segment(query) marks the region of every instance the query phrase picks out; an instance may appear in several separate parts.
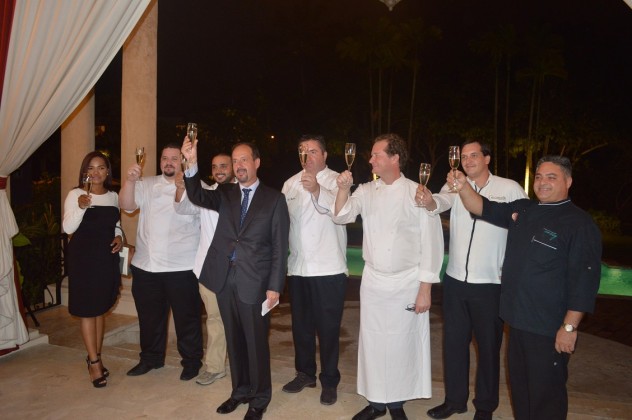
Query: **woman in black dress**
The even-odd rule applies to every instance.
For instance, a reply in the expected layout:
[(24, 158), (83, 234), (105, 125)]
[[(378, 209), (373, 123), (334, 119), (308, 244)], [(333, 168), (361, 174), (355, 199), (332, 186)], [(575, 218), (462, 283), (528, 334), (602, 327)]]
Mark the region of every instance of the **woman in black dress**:
[[(79, 186), (70, 191), (65, 201), (64, 208), (63, 227), (65, 232), (71, 235), (67, 252), (69, 280), (69, 301), (68, 306), (70, 314), (80, 318), (81, 334), (88, 353), (86, 360), (91, 380), (94, 386), (98, 388), (106, 386), (109, 373), (103, 366), (100, 358), (104, 332), (104, 315), (112, 308), (119, 294), (120, 282), (119, 259), (118, 251), (122, 248), (122, 238), (116, 231), (120, 217), (117, 192), (111, 191), (112, 178), (110, 161), (102, 153), (95, 151), (85, 156), (79, 172)], [(91, 187), (85, 182), (85, 174), (90, 176)]]

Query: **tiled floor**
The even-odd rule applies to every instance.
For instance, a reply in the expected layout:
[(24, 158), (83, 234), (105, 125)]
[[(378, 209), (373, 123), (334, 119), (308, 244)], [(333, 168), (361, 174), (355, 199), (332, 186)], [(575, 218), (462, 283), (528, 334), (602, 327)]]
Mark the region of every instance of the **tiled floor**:
[[(140, 377), (128, 377), (124, 373), (137, 362), (137, 323), (134, 317), (111, 315), (107, 318), (107, 343), (103, 351), (105, 364), (112, 373), (106, 388), (96, 389), (91, 386), (84, 361), (85, 353), (78, 333), (78, 322), (70, 317), (63, 306), (39, 313), (40, 332), (49, 335), (50, 343), (20, 350), (0, 359), (0, 417), (4, 419), (139, 419), (241, 419), (246, 411), (244, 405), (229, 415), (216, 415), (215, 408), (231, 394), (229, 376), (207, 387), (179, 380), (180, 366), (174, 343), (170, 342), (166, 366)], [(348, 419), (365, 406), (366, 400), (355, 393), (355, 384), (359, 303), (351, 300), (346, 305), (341, 336), (341, 357), (340, 368), (342, 375), (338, 402), (331, 407), (319, 404), (320, 387), (295, 394), (285, 394), (280, 388), (294, 376), (290, 318), (288, 303), (281, 304), (273, 313), (271, 335), (273, 395), (265, 419)], [(572, 358), (568, 385), (570, 402), (569, 419), (587, 419), (632, 418), (632, 347), (581, 332), (578, 349)], [(431, 313), (433, 399), (409, 401), (405, 406), (409, 419), (424, 419), (426, 410), (443, 401), (441, 350), (441, 318), (436, 305)], [(496, 419), (511, 419), (512, 415), (503, 370), (501, 382), (501, 404), (495, 414)], [(450, 417), (459, 420), (473, 417), (473, 408), (470, 403), (470, 412)], [(476, 367), (473, 358), (472, 371)]]

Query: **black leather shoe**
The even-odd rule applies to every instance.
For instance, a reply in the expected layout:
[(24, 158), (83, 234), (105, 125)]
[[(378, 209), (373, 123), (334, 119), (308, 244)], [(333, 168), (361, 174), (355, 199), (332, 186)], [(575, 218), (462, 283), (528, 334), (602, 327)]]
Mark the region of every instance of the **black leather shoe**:
[(337, 400), (337, 389), (334, 387), (323, 387), (321, 393), (320, 399), (320, 403), (324, 405), (333, 405)]
[(474, 418), (474, 420), (492, 420), (492, 412), (483, 410), (476, 410)]
[(227, 414), (233, 412), (239, 405), (243, 404), (248, 403), (248, 400), (238, 400), (234, 399), (231, 397), (220, 405), (217, 409), (216, 412), (220, 414)]
[(432, 418), (437, 419), (445, 419), (449, 417), (454, 414), (461, 414), (467, 412), (467, 408), (457, 409), (444, 402), (444, 403), (431, 409), (427, 411), (427, 415)]
[(374, 408), (373, 406), (369, 405), (362, 410), (353, 417), (352, 420), (372, 420), (384, 416), (386, 413), (386, 409), (380, 411)]
[(263, 417), (263, 415), (266, 410), (265, 408), (258, 408), (250, 407), (244, 417), (244, 420), (261, 420)]
[(186, 381), (190, 380), (198, 376), (199, 371), (199, 367), (197, 368), (185, 367), (182, 372), (180, 376), (180, 380)]
[(139, 363), (127, 372), (127, 376), (138, 376), (143, 375), (149, 372), (150, 370), (162, 368), (165, 365), (163, 364), (156, 366), (151, 365), (141, 360)]
[(408, 420), (408, 418), (403, 409), (404, 408), (396, 408), (392, 409), (389, 409), (390, 414), (392, 420)]

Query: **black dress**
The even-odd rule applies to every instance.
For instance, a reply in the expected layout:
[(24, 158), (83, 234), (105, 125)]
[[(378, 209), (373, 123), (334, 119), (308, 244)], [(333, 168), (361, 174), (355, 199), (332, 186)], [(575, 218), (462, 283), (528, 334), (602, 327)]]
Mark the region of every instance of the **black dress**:
[(93, 317), (105, 314), (114, 304), (119, 294), (121, 280), (119, 268), (119, 256), (117, 252), (113, 254), (111, 244), (115, 236), (115, 227), (119, 217), (119, 208), (112, 206), (96, 206), (87, 209), (78, 228), (74, 233), (69, 243), (67, 252), (69, 276), (69, 300), (68, 307), (70, 314), (80, 317)]

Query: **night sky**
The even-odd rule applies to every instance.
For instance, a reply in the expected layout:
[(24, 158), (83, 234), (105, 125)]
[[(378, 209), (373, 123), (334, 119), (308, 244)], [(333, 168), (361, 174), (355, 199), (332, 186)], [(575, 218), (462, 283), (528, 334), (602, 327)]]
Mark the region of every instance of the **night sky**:
[[(545, 26), (564, 41), (562, 48), (567, 79), (546, 79), (547, 96), (542, 103), (543, 119), (564, 119), (566, 131), (587, 121), (610, 145), (589, 154), (576, 169), (573, 199), (585, 207), (603, 207), (618, 214), (631, 214), (632, 168), (629, 144), (632, 122), (632, 11), (623, 0), (478, 0), (403, 0), (391, 11), (377, 0), (159, 0), (158, 36), (158, 142), (181, 141), (182, 134), (173, 128), (190, 120), (201, 124), (201, 154), (210, 156), (223, 148), (225, 152), (236, 139), (254, 140), (263, 145), (261, 177), (267, 183), (280, 189), (283, 181), (299, 169), (294, 143), (302, 133), (323, 133), (330, 144), (330, 167), (341, 171), (344, 167), (339, 148), (346, 141), (355, 141), (366, 154), (370, 147), (367, 67), (341, 59), (335, 47), (345, 37), (358, 35), (366, 22), (375, 22), (384, 17), (396, 24), (415, 18), (441, 29), (441, 39), (427, 43), (422, 50), (415, 109), (419, 123), (409, 176), (414, 179), (414, 167), (431, 157), (424, 143), (434, 128), (451, 144), (460, 144), (464, 139), (462, 132), (469, 126), (492, 131), (494, 71), (488, 56), (473, 53), (469, 42), (502, 24), (513, 24), (520, 39), (532, 28)], [(119, 54), (96, 87), (96, 122), (112, 128), (104, 139), (97, 139), (97, 146), (115, 149), (120, 139), (120, 98), (121, 58)], [(525, 136), (531, 85), (516, 76), (517, 70), (528, 65), (522, 50), (512, 60), (512, 123), (521, 130), (511, 136)], [(393, 93), (393, 122), (390, 130), (407, 137), (411, 80), (409, 68), (397, 69)], [(60, 161), (49, 162), (46, 142), (35, 157), (35, 173), (45, 170), (54, 174)], [(447, 160), (441, 155), (429, 187), (439, 189), (447, 169)], [(509, 176), (521, 182), (524, 165), (519, 156), (512, 158)], [(359, 178), (368, 176), (369, 166), (360, 158), (355, 166)], [(596, 180), (611, 177), (623, 180), (614, 187), (597, 185)], [(264, 141), (274, 134), (275, 145)], [(209, 173), (211, 168), (202, 167), (203, 173)]]

